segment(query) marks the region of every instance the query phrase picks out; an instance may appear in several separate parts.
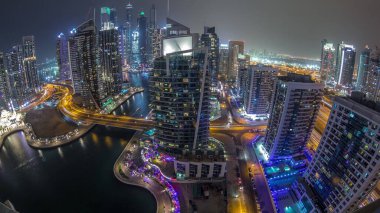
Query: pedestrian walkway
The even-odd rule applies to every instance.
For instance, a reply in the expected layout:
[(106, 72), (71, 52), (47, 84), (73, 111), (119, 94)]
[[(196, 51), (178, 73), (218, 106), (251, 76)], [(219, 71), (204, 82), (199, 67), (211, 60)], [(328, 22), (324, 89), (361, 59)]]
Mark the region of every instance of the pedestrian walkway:
[(122, 182), (127, 184), (134, 185), (145, 188), (151, 192), (154, 196), (157, 202), (157, 212), (162, 213), (179, 212), (180, 206), (177, 195), (175, 191), (171, 185), (165, 180), (155, 168), (149, 165), (144, 163), (143, 167), (140, 167), (142, 151), (143, 148), (139, 147), (138, 141), (142, 134), (143, 133), (138, 131), (135, 134), (127, 145), (124, 150), (115, 163), (114, 168), (114, 173), (116, 178)]

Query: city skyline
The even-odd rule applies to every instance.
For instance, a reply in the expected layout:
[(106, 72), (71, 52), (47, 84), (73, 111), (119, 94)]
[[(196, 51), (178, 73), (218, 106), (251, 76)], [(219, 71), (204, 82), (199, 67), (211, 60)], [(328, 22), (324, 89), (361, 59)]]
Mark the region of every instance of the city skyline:
[[(380, 33), (379, 28), (369, 28), (365, 26), (375, 26), (380, 15), (376, 13), (376, 5), (380, 6), (380, 2), (369, 0), (358, 2), (347, 2), (343, 4), (326, 0), (309, 3), (298, 0), (292, 0), (292, 2), (256, 1), (241, 0), (239, 4), (231, 4), (226, 0), (211, 0), (206, 2), (192, 1), (171, 1), (170, 10), (170, 17), (190, 27), (193, 32), (203, 33), (203, 26), (215, 26), (222, 43), (226, 43), (230, 40), (244, 40), (248, 49), (264, 49), (279, 53), (318, 59), (321, 38), (325, 38), (336, 44), (342, 41), (352, 44), (360, 51), (367, 44), (371, 47), (380, 45), (375, 36)], [(92, 17), (93, 9), (96, 8), (97, 22), (100, 22), (99, 12), (102, 6), (116, 7), (119, 21), (125, 21), (125, 8), (128, 1), (105, 1), (88, 0), (77, 2), (39, 1), (25, 2), (21, 8), (14, 2), (9, 2), (2, 7), (4, 16), (9, 18), (0, 20), (0, 24), (8, 31), (0, 36), (0, 49), (8, 52), (10, 44), (14, 46), (17, 42), (16, 38), (26, 35), (34, 35), (36, 39), (38, 60), (42, 62), (45, 58), (54, 56), (55, 50), (55, 37), (64, 30), (68, 30)], [(166, 0), (155, 1), (151, 0), (142, 2), (136, 1), (131, 1), (135, 9), (133, 23), (137, 23), (136, 16), (141, 9), (147, 13), (152, 4), (156, 4), (157, 12), (157, 24), (163, 27), (167, 13)], [(41, 8), (46, 8), (43, 13), (34, 13)], [(238, 16), (226, 16), (227, 13), (242, 14)], [(23, 17), (33, 17), (33, 19), (27, 19)], [(198, 16), (193, 16), (195, 10)], [(233, 23), (242, 23), (237, 25)]]
[[(245, 0), (234, 3), (224, 0), (178, 0), (169, 5), (170, 0), (122, 1), (111, 0), (55, 1), (37, 0), (14, 9), (11, 2), (2, 9), (12, 8), (15, 13), (1, 13), (8, 18), (16, 17), (6, 32), (21, 33), (16, 44), (3, 39), (12, 33), (0, 35), (0, 212), (76, 212), (239, 213), (344, 213), (379, 212), (380, 205), (380, 48), (372, 43), (379, 43), (375, 36), (380, 34), (373, 16), (374, 0), (363, 3), (348, 2), (339, 4), (323, 0), (311, 3), (295, 0), (284, 2)], [(2, 49), (2, 42), (8, 42), (6, 48)]]

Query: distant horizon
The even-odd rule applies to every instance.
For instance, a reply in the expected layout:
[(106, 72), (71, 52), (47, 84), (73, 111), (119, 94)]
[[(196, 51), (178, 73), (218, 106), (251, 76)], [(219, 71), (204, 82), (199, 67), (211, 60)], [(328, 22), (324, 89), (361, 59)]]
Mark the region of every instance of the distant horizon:
[[(205, 1), (197, 0), (192, 1), (184, 0), (177, 1), (171, 1), (169, 17), (189, 27), (192, 32), (202, 33), (204, 26), (215, 26), (221, 43), (226, 43), (230, 40), (241, 40), (245, 42), (246, 50), (255, 49), (265, 49), (272, 52), (300, 57), (315, 59), (319, 59), (322, 39), (326, 39), (336, 44), (342, 41), (355, 46), (358, 53), (367, 45), (371, 48), (380, 45), (379, 35), (380, 29), (376, 20), (380, 20), (380, 15), (375, 9), (380, 7), (380, 1), (364, 0), (360, 2), (349, 2), (341, 3), (322, 0), (315, 2), (305, 2), (301, 0), (291, 0), (284, 2), (249, 0), (241, 0), (233, 4), (226, 0), (209, 0)], [(7, 32), (0, 35), (0, 51), (7, 52), (15, 45), (21, 42), (21, 37), (27, 35), (35, 35), (37, 56), (39, 61), (55, 56), (55, 44), (56, 36), (62, 32), (66, 32), (79, 25), (92, 15), (95, 7), (98, 20), (101, 6), (116, 7), (119, 23), (125, 21), (125, 6), (130, 1), (134, 8), (134, 21), (139, 11), (144, 11), (149, 18), (149, 9), (154, 2), (157, 10), (157, 25), (163, 26), (167, 15), (167, 0), (125, 1), (110, 0), (106, 2), (98, 0), (84, 0), (79, 2), (74, 0), (61, 1), (55, 0), (50, 1), (36, 0), (34, 1), (26, 1), (21, 5), (16, 2), (8, 2), (2, 6), (2, 16), (7, 18), (0, 19), (0, 23)]]

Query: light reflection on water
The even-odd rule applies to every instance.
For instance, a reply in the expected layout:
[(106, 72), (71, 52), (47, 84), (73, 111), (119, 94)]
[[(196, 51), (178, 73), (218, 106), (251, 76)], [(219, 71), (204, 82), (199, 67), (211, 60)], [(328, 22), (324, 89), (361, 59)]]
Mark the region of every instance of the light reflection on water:
[[(8, 137), (0, 153), (0, 201), (10, 200), (19, 212), (37, 213), (44, 212), (155, 212), (155, 202), (153, 196), (144, 189), (123, 184), (115, 178), (112, 171), (114, 163), (133, 134), (133, 131), (115, 128), (96, 126), (85, 136), (74, 142), (59, 148), (39, 150), (34, 149), (28, 146), (23, 133), (17, 133)], [(126, 110), (117, 109), (118, 112), (129, 114), (134, 112), (142, 102), (146, 95), (136, 96), (135, 101), (129, 101), (122, 107)], [(138, 79), (137, 75), (132, 79)]]

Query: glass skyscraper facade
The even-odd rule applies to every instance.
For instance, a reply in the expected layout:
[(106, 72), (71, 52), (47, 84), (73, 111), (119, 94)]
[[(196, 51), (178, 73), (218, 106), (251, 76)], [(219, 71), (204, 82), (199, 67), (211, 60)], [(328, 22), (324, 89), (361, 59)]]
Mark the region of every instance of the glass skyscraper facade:
[(313, 159), (304, 176), (307, 185), (311, 188), (314, 195), (309, 197), (315, 197), (319, 207), (324, 211), (329, 212), (352, 212), (357, 209), (360, 203), (375, 186), (380, 177), (379, 173), (380, 169), (380, 109), (375, 103), (365, 100), (363, 94), (354, 92), (352, 98), (340, 97), (336, 97), (329, 117), (327, 126), (323, 134), (321, 142)]
[(333, 43), (328, 43), (327, 40), (323, 40), (322, 43), (321, 63), (320, 68), (320, 75), (321, 81), (327, 83), (325, 84), (330, 84), (334, 81), (335, 75), (335, 61), (336, 57), (335, 56), (336, 52)]
[(100, 71), (99, 75), (100, 79), (100, 98), (102, 102), (108, 97), (116, 95), (120, 93), (122, 88), (122, 79), (121, 56), (119, 50), (118, 42), (119, 40), (118, 31), (116, 28), (99, 31), (99, 51)]
[(219, 69), (219, 39), (215, 31), (215, 27), (204, 27), (204, 32), (201, 36), (201, 46), (203, 47), (207, 47), (209, 50), (208, 55), (209, 53), (208, 60), (209, 58), (208, 67), (209, 71), (211, 75), (211, 83), (213, 88), (217, 88), (217, 80)]
[(130, 64), (132, 69), (138, 69), (140, 65), (141, 61), (141, 59), (139, 49), (139, 32), (137, 31), (133, 31), (132, 35), (131, 48), (131, 64)]
[(358, 68), (358, 72), (356, 86), (356, 90), (360, 90), (359, 91), (363, 90), (363, 88), (365, 88), (368, 78), (369, 67), (370, 55), (371, 51), (367, 46), (361, 53), (360, 55)]
[(248, 55), (239, 55), (238, 60), (238, 71), (236, 79), (237, 93), (243, 100), (244, 98), (245, 92), (243, 92), (247, 89), (248, 85), (247, 86), (248, 80), (248, 68), (250, 64), (250, 56)]
[(83, 104), (87, 107), (91, 108), (95, 106), (100, 104), (100, 94), (98, 64), (98, 48), (96, 28), (93, 20), (88, 20), (77, 28), (71, 31), (71, 35), (69, 41), (69, 51), (74, 90), (74, 92), (81, 95), (83, 99)]
[(380, 101), (380, 48), (376, 48), (371, 51), (369, 59), (368, 71), (368, 75), (366, 84), (364, 88), (364, 91), (369, 99), (378, 102)]
[(209, 123), (210, 111), (209, 107), (210, 89), (210, 75), (207, 69), (207, 50), (191, 50), (180, 52), (171, 53), (154, 61), (154, 68), (150, 75), (151, 108), (152, 107), (156, 131), (155, 139), (159, 142), (161, 148), (169, 152), (181, 154), (191, 152), (192, 150), (201, 149), (207, 145), (209, 134)]
[(242, 90), (244, 101), (244, 105), (245, 109), (248, 114), (268, 114), (270, 109), (273, 96), (274, 86), (276, 79), (277, 70), (270, 66), (260, 65), (250, 65), (245, 73), (246, 73), (245, 78), (244, 76), (245, 81), (245, 85), (243, 91)]
[(276, 83), (274, 91), (274, 96), (271, 108), (268, 129), (266, 133), (264, 145), (269, 154), (270, 160), (274, 159), (294, 156), (303, 154), (306, 143), (309, 139), (315, 123), (322, 98), (324, 85), (313, 82), (310, 76), (288, 73), (288, 75), (279, 77)]
[(59, 33), (56, 43), (56, 58), (59, 70), (60, 78), (60, 80), (71, 80), (72, 78), (71, 74), (71, 70), (69, 58), (69, 52), (68, 39), (66, 35), (62, 33), (60, 35)]
[(39, 90), (40, 83), (39, 81), (36, 64), (37, 58), (36, 59), (35, 48), (35, 43), (34, 36), (24, 36), (22, 39), (23, 44), (22, 45), (23, 68), (26, 75), (26, 89), (27, 89), (29, 93), (34, 93), (34, 92)]
[(221, 44), (219, 48), (219, 73), (223, 79), (225, 79), (227, 75), (228, 71), (228, 54), (229, 56), (228, 45), (226, 44)]
[(229, 41), (229, 45), (228, 50), (229, 50), (228, 57), (228, 62), (227, 79), (228, 81), (236, 83), (237, 81), (239, 67), (238, 58), (239, 54), (244, 54), (244, 42), (242, 41)]
[(132, 44), (133, 36), (132, 38), (133, 29), (132, 31), (133, 23), (133, 7), (131, 3), (128, 3), (126, 7), (126, 20), (124, 28), (125, 28), (125, 41), (124, 39), (125, 57), (124, 55), (127, 64), (131, 65), (132, 63)]
[(6, 64), (8, 77), (10, 88), (10, 94), (13, 105), (13, 107), (17, 108), (21, 107), (28, 98), (30, 90), (27, 89), (27, 83), (25, 71), (23, 67), (23, 52), (22, 45), (15, 45), (9, 53), (6, 54)]
[(140, 57), (140, 66), (142, 67), (146, 67), (148, 62), (148, 28), (147, 17), (146, 17), (144, 12), (140, 12), (139, 16), (137, 20), (138, 26), (138, 31), (139, 35), (138, 40), (138, 45)]
[(0, 112), (2, 108), (3, 109), (8, 109), (8, 103), (10, 96), (9, 85), (8, 76), (6, 68), (5, 54), (2, 52), (0, 52)]
[(346, 44), (342, 43), (338, 45), (336, 64), (336, 68), (335, 79), (337, 85), (340, 85), (346, 87), (351, 87), (352, 85), (353, 77), (355, 62), (356, 52), (354, 47), (355, 46)]

